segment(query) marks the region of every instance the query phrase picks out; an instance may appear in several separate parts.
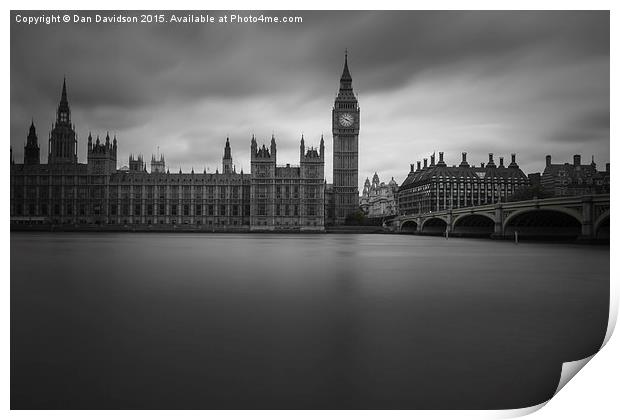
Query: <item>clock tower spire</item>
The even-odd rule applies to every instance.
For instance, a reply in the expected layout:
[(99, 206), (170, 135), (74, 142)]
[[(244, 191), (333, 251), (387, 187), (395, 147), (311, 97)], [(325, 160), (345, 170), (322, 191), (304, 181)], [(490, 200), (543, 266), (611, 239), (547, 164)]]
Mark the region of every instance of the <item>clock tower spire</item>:
[(340, 81), (340, 89), (341, 91), (346, 90), (352, 90), (352, 79), (348, 66), (348, 53), (346, 49), (345, 51), (345, 59), (344, 66)]
[(352, 78), (348, 64), (348, 51), (345, 50), (344, 65), (340, 81), (340, 88), (332, 110), (333, 162), (334, 220), (335, 224), (344, 224), (347, 217), (358, 210), (359, 204), (358, 179), (358, 156), (360, 109), (352, 87)]

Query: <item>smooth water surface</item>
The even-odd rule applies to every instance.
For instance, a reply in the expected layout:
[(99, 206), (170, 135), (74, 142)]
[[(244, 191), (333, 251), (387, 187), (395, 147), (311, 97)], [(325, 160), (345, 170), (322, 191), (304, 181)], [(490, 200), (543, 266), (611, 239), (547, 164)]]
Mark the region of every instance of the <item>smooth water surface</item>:
[(609, 247), (529, 243), (397, 235), (161, 234), (88, 234), (12, 233), (11, 242), (11, 408), (305, 408), (363, 408), (390, 409), (437, 408), (516, 408), (537, 404), (551, 397), (558, 383), (562, 362), (588, 357), (600, 347), (606, 330), (609, 301)]

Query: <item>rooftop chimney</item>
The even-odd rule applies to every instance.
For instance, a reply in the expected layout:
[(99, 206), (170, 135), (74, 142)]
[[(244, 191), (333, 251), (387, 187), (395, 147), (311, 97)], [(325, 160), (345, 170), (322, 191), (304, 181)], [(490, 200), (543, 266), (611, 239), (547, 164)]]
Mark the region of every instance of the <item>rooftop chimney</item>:
[(517, 163), (516, 162), (516, 155), (517, 154), (513, 153), (511, 155), (511, 162), (509, 166), (509, 168), (517, 168), (519, 167)]
[(420, 170), (421, 168), (421, 162), (419, 161), (417, 161), (417, 170)]
[(414, 164), (410, 164), (410, 172), (413, 172), (414, 170)]
[(581, 164), (581, 155), (577, 154), (573, 156), (573, 162), (574, 166), (580, 166)]
[(423, 161), (424, 165), (423, 163), (423, 168), (426, 169), (427, 167), (427, 163), (428, 159), (426, 158), (424, 158)]
[(466, 152), (462, 152), (462, 161), (459, 166), (462, 167), (469, 167), (469, 165), (467, 161), (467, 154)]
[(487, 164), (487, 167), (496, 167), (496, 166), (493, 160), (493, 153), (489, 153), (489, 160)]
[(551, 155), (547, 155), (546, 158), (546, 166), (550, 166), (551, 164)]
[(435, 154), (434, 152), (431, 156), (431, 166), (435, 166)]
[(443, 160), (444, 152), (439, 152), (439, 162), (437, 163), (442, 164), (444, 164), (444, 158)]
[(504, 167), (504, 158), (502, 157), (498, 158), (500, 159), (500, 165), (498, 166), (503, 167)]

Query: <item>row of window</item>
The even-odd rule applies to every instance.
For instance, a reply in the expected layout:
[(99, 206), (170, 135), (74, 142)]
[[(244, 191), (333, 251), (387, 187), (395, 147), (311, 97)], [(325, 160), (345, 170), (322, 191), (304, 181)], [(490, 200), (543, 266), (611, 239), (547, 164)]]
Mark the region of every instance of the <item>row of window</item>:
[[(208, 226), (229, 226), (233, 225), (237, 226), (249, 224), (247, 220), (233, 220), (229, 221), (225, 220), (206, 220), (203, 224), (203, 220), (179, 219), (181, 220), (171, 219), (167, 221), (162, 218), (158, 219), (144, 219), (140, 218), (136, 219), (123, 219), (117, 218), (104, 222), (104, 224), (117, 224), (128, 225), (132, 224), (136, 225), (171, 224), (175, 225), (180, 224), (191, 224), (200, 225), (204, 224)], [(97, 225), (102, 224), (100, 220), (93, 220), (84, 218), (72, 219), (57, 219), (51, 219), (52, 224), (66, 224)], [(46, 220), (19, 220), (11, 222), (17, 224), (26, 224), (30, 225), (35, 224), (44, 224), (49, 222)]]
[[(37, 185), (41, 186), (52, 185), (85, 185), (94, 184), (96, 185), (105, 184), (108, 177), (104, 175), (92, 175), (88, 176), (84, 175), (79, 176), (71, 175), (25, 175), (21, 176), (17, 175), (12, 175), (16, 184)], [(124, 187), (135, 186), (139, 186), (148, 184), (156, 184), (162, 186), (174, 186), (178, 189), (179, 185), (169, 185), (172, 183), (179, 184), (179, 180), (174, 180), (158, 178), (156, 179), (144, 178), (134, 179), (123, 175), (122, 180), (127, 182), (121, 183), (113, 179), (110, 182), (110, 186), (120, 186)], [(209, 187), (218, 186), (225, 186), (233, 184), (249, 187), (250, 183), (250, 179), (226, 179), (221, 183), (217, 183), (218, 180), (214, 180), (208, 184), (205, 184), (205, 180), (195, 180), (189, 185), (181, 186), (185, 188), (208, 186)], [(153, 187), (151, 185), (146, 186)]]
[[(173, 204), (167, 206), (163, 204), (143, 206), (139, 204), (132, 206), (125, 204), (109, 206), (109, 215), (114, 216), (120, 215), (125, 216), (175, 216), (179, 215), (188, 216), (248, 216), (250, 212), (250, 206), (233, 205), (229, 206), (223, 205), (179, 205)], [(52, 215), (60, 216), (61, 208), (65, 210), (63, 214), (69, 216), (78, 215), (83, 216), (87, 214), (102, 215), (104, 207), (100, 204), (82, 205), (74, 206), (70, 204), (63, 206), (55, 203), (52, 207)], [(47, 204), (41, 204), (37, 210), (36, 204), (23, 205), (18, 203), (15, 207), (15, 215), (20, 216), (26, 215), (35, 216), (49, 216)], [(275, 216), (299, 216), (299, 206), (284, 205), (275, 207)], [(304, 207), (308, 216), (320, 215), (323, 210), (322, 206), (309, 205)], [(257, 215), (266, 216), (268, 206), (260, 203), (257, 207)]]
[(42, 176), (32, 175), (27, 175), (22, 177), (16, 176), (15, 177), (16, 184), (21, 184), (43, 186), (50, 185), (76, 185), (99, 184), (104, 184), (106, 177), (104, 176), (79, 176), (69, 175), (65, 176), (59, 175), (51, 176), (40, 175)]
[[(220, 205), (221, 206), (209, 205), (205, 206), (199, 205), (177, 205), (175, 204), (167, 206), (163, 204), (158, 206), (152, 205), (145, 206), (144, 210), (140, 204), (131, 207), (125, 204), (119, 206), (115, 205), (109, 205), (109, 214), (115, 216), (119, 214), (126, 216), (132, 215), (137, 216), (144, 215), (177, 216), (175, 215), (194, 216), (202, 216), (204, 211), (204, 216), (241, 216), (250, 214), (250, 206), (230, 205), (232, 206)], [(74, 206), (70, 204), (63, 206), (54, 203), (51, 207), (52, 211), (52, 215), (60, 215), (63, 208), (63, 214), (68, 216), (77, 215), (82, 216), (88, 214), (99, 215), (103, 214), (103, 206), (100, 204), (93, 204), (88, 206), (85, 204)], [(15, 215), (20, 216), (26, 215), (35, 216), (48, 216), (49, 208), (47, 204), (42, 204), (38, 207), (34, 204), (27, 205), (17, 204), (15, 207)], [(129, 214), (131, 208), (134, 212)]]

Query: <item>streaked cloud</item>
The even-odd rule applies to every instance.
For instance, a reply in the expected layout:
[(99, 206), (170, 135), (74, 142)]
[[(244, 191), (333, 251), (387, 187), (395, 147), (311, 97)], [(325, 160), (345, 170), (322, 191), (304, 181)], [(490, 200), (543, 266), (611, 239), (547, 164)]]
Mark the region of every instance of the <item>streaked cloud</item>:
[(350, 51), (350, 66), (361, 109), (360, 160), (360, 183), (377, 170), (384, 181), (393, 176), (399, 182), (405, 178), (409, 165), (435, 151), (445, 151), (448, 164), (459, 164), (461, 151), (467, 151), (470, 164), (486, 161), (488, 151), (508, 158), (513, 151), (526, 172), (541, 171), (546, 153), (554, 155), (554, 161), (570, 161), (573, 154), (594, 155), (601, 166), (609, 160), (609, 12), (401, 12), (289, 12), (302, 15), (305, 23), (294, 25), (45, 25), (39, 26), (11, 25), (11, 142), (16, 160), (20, 161), (31, 116), (35, 120), (44, 157), (47, 153), (47, 133), (54, 117), (63, 77), (67, 76), (72, 115), (80, 140), (78, 147), (80, 160), (85, 161), (86, 138), (90, 130), (104, 136), (107, 130), (119, 136), (121, 165), (131, 153), (142, 153), (148, 157), (159, 148), (173, 171), (219, 167), (226, 137), (230, 137), (236, 167), (249, 170), (249, 139), (253, 134), (266, 143), (273, 132), (278, 139), (279, 163), (297, 163), (299, 139), (303, 132), (307, 145), (318, 144), (321, 134), (325, 134), (328, 157), (326, 176), (331, 181), (331, 109), (338, 86), (344, 48)]

